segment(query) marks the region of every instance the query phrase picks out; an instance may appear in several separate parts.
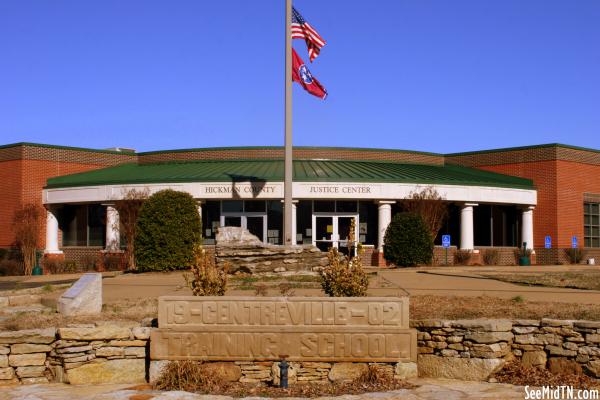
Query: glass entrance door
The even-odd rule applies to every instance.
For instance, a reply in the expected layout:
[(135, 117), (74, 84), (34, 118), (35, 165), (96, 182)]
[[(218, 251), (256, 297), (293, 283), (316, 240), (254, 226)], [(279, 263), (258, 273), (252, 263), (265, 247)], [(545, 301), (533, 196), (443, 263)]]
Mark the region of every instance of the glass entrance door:
[(334, 229), (334, 217), (330, 216), (316, 216), (315, 219), (315, 225), (313, 237), (315, 241), (315, 245), (322, 251), (327, 251), (334, 243), (333, 239)]
[[(348, 238), (352, 219), (355, 219), (355, 230), (354, 234), (356, 240), (358, 233), (358, 215), (313, 215), (313, 229), (315, 234), (313, 236), (314, 245), (323, 251), (327, 251), (331, 246), (338, 248), (343, 253), (347, 254), (349, 250)], [(354, 244), (350, 244), (352, 247)]]

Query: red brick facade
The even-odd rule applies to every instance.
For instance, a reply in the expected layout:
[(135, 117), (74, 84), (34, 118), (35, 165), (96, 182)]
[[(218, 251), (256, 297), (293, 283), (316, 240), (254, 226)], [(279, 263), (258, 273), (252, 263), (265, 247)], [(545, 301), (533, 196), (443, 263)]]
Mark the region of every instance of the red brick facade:
[[(15, 241), (11, 226), (15, 211), (26, 204), (31, 203), (42, 207), (42, 189), (46, 184), (48, 178), (102, 168), (136, 160), (137, 156), (108, 151), (104, 152), (80, 149), (21, 144), (0, 148), (0, 202), (0, 247), (11, 247)], [(41, 248), (45, 247), (45, 219), (43, 219), (39, 235)]]
[[(544, 237), (548, 235), (552, 237), (552, 244), (554, 248), (562, 249), (571, 247), (571, 238), (576, 235), (581, 247), (584, 243), (583, 214), (584, 197), (586, 193), (591, 197), (600, 196), (600, 151), (574, 148), (558, 145), (550, 145), (513, 150), (500, 150), (477, 153), (469, 153), (446, 156), (446, 162), (453, 163), (515, 176), (532, 179), (537, 191), (538, 203), (534, 212), (534, 246), (541, 257), (537, 257), (540, 263), (553, 263), (566, 261), (561, 251), (549, 251), (544, 249)], [(592, 248), (589, 255), (596, 253)]]

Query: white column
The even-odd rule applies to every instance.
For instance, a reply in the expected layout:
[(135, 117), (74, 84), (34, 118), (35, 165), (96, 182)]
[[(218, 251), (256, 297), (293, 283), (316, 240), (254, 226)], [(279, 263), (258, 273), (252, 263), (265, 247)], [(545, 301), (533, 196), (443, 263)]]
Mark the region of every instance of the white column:
[(106, 214), (106, 243), (105, 250), (110, 251), (116, 251), (120, 250), (120, 228), (119, 215), (117, 209), (112, 205), (107, 205)]
[(59, 226), (58, 221), (55, 215), (50, 208), (47, 210), (46, 231), (46, 247), (44, 253), (47, 254), (62, 254), (62, 252), (59, 248), (58, 240), (59, 232)]
[(460, 250), (474, 250), (474, 230), (473, 211), (473, 207), (478, 205), (473, 203), (466, 203), (461, 206), (460, 229)]
[(379, 201), (378, 204), (378, 249), (381, 253), (383, 250), (385, 233), (389, 224), (390, 224), (392, 218), (391, 211), (391, 205), (395, 203), (395, 201)]
[(197, 200), (197, 208), (200, 219), (202, 220), (202, 207), (203, 201), (199, 200)]
[(298, 200), (294, 200), (293, 202), (292, 200), (292, 245), (297, 245), (297, 204)]
[(523, 209), (522, 214), (522, 229), (521, 233), (522, 238), (522, 242), (526, 242), (527, 249), (533, 249), (534, 244), (533, 240), (533, 212), (534, 206), (528, 206), (527, 208)]

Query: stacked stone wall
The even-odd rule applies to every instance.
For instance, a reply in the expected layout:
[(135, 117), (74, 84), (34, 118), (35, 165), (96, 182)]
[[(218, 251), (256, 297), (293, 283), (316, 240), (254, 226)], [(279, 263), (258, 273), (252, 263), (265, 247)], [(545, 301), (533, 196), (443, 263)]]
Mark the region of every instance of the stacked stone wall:
[(114, 325), (81, 325), (72, 327), (0, 332), (0, 386), (10, 384), (29, 384), (55, 382), (67, 382), (73, 384), (133, 383), (146, 382), (146, 369), (147, 347), (150, 331), (149, 327), (126, 327)]
[(418, 330), (418, 361), (419, 375), (426, 377), (449, 378), (475, 380), (486, 380), (507, 362), (517, 359), (526, 365), (541, 368), (547, 368), (554, 372), (561, 370), (582, 372), (600, 379), (600, 321), (576, 321), (543, 319), (539, 320), (435, 320), (412, 321), (411, 326)]
[[(359, 376), (371, 365), (376, 364), (398, 378), (408, 378), (417, 376), (426, 377), (472, 380), (486, 380), (509, 361), (518, 360), (525, 365), (557, 371), (581, 372), (600, 379), (600, 321), (575, 321), (547, 319), (537, 320), (426, 320), (412, 321), (411, 326), (417, 330), (418, 363), (290, 362), (290, 383), (340, 381)], [(133, 383), (155, 381), (168, 361), (150, 361), (149, 342), (151, 328), (139, 326), (98, 325), (77, 325), (72, 327), (0, 332), (0, 385), (56, 382), (85, 383)], [(227, 380), (254, 383), (278, 383), (278, 362), (244, 361), (210, 362), (213, 368), (218, 369)]]

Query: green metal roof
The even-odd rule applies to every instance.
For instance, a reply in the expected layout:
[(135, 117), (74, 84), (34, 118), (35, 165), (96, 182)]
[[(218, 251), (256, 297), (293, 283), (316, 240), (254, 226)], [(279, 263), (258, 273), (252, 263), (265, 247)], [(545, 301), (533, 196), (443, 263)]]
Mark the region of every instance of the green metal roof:
[[(382, 161), (311, 160), (294, 160), (294, 180), (302, 182), (347, 182), (440, 184), (501, 187), (533, 189), (533, 184), (531, 180), (455, 165), (436, 166), (432, 165), (406, 164)], [(190, 182), (233, 182), (256, 181), (283, 181), (284, 171), (284, 160), (229, 160), (225, 161), (203, 161), (144, 164), (129, 163), (102, 169), (48, 179), (46, 188), (55, 188), (120, 184), (140, 184)]]

